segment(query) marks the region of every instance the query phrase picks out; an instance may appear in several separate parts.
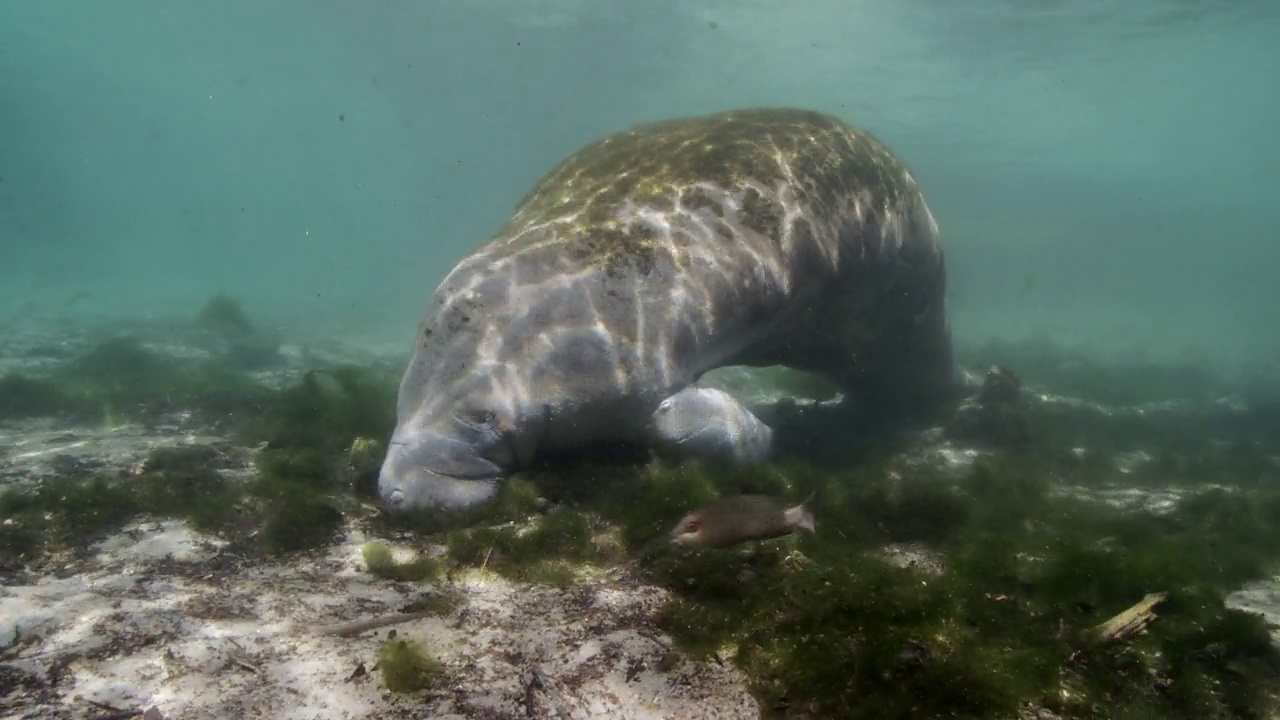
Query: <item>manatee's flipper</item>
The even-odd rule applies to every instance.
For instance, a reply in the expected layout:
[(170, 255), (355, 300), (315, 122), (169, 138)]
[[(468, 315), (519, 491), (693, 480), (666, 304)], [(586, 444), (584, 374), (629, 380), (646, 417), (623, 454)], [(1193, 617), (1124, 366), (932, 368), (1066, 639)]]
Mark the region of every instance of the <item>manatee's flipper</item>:
[(741, 464), (751, 464), (761, 462), (769, 456), (772, 448), (772, 430), (731, 395), (716, 389), (692, 387), (681, 391), (664, 400), (653, 414), (652, 424), (657, 443), (660, 447), (684, 454), (718, 458)]

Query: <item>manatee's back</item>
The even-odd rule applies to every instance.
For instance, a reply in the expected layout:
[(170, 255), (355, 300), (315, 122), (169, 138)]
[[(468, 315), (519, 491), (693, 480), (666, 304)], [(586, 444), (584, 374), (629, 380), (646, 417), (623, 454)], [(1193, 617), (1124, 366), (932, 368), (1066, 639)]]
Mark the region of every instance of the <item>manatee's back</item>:
[(890, 225), (886, 216), (895, 213), (921, 220), (922, 198), (907, 169), (875, 138), (828, 115), (806, 110), (759, 108), (651, 123), (603, 138), (565, 159), (530, 190), (500, 234), (480, 251), (489, 257), (510, 257), (516, 273), (534, 283), (560, 284), (583, 301), (538, 290), (532, 299), (550, 296), (554, 309), (600, 320), (613, 337), (631, 344), (642, 367), (664, 360), (649, 354), (658, 350), (682, 370), (692, 362), (694, 374), (728, 359), (781, 318), (783, 306), (813, 307), (848, 260), (865, 257), (865, 244), (879, 245), (879, 229)]
[[(593, 262), (612, 273), (650, 273), (661, 254), (681, 255), (697, 237), (667, 237), (660, 219), (696, 218), (697, 211), (706, 210), (718, 219), (738, 210), (743, 226), (761, 234), (781, 252), (787, 212), (803, 206), (813, 215), (838, 218), (855, 199), (865, 201), (867, 214), (915, 202), (920, 193), (908, 171), (885, 146), (868, 133), (823, 113), (789, 108), (755, 108), (644, 124), (603, 138), (569, 156), (535, 184), (519, 204), (511, 219), (485, 250), (509, 254), (549, 243), (558, 245), (581, 267)], [(781, 182), (790, 185), (795, 194), (789, 198), (772, 197), (770, 192)], [(744, 232), (731, 239), (743, 244), (750, 241)], [(725, 201), (741, 192), (739, 203)]]

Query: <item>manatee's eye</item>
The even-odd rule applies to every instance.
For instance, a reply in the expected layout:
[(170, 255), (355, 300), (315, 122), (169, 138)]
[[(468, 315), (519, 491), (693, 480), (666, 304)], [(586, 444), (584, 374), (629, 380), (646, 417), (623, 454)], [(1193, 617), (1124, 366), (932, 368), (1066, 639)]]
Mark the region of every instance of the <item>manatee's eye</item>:
[(701, 520), (689, 520), (684, 526), (682, 532), (687, 533), (693, 533), (697, 532), (701, 524)]
[(492, 411), (483, 409), (468, 409), (454, 416), (460, 421), (468, 426), (479, 428), (491, 426), (494, 422), (496, 418), (496, 414)]

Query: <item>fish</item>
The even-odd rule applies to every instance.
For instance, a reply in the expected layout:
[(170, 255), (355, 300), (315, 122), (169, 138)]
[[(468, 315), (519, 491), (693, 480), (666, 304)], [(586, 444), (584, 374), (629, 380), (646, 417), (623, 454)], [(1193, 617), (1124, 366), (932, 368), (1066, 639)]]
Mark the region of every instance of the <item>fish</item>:
[(687, 546), (724, 548), (750, 541), (769, 539), (787, 535), (799, 530), (815, 532), (814, 516), (804, 503), (786, 509), (778, 499), (770, 496), (749, 494), (724, 498), (685, 515), (670, 533), (670, 543)]

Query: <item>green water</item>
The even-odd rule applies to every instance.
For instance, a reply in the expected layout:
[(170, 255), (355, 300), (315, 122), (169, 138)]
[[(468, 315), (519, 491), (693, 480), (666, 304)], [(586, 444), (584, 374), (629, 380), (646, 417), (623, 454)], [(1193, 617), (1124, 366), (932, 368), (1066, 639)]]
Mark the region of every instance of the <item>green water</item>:
[(789, 104), (830, 111), (876, 132), (910, 164), (923, 184), (949, 244), (953, 319), (961, 339), (1038, 338), (1123, 356), (1273, 366), (1278, 344), (1274, 321), (1280, 147), (1271, 128), (1280, 112), (1280, 8), (1268, 2), (1088, 1), (1046, 3), (812, 0), (808, 2), (332, 2), (328, 0), (120, 2), (10, 0), (0, 6), (0, 296), (9, 314), (56, 313), (79, 292), (75, 311), (131, 315), (195, 310), (214, 291), (231, 291), (282, 323), (406, 342), (426, 297), (455, 261), (495, 230), (530, 184), (559, 159), (591, 139), (640, 121), (746, 105)]

